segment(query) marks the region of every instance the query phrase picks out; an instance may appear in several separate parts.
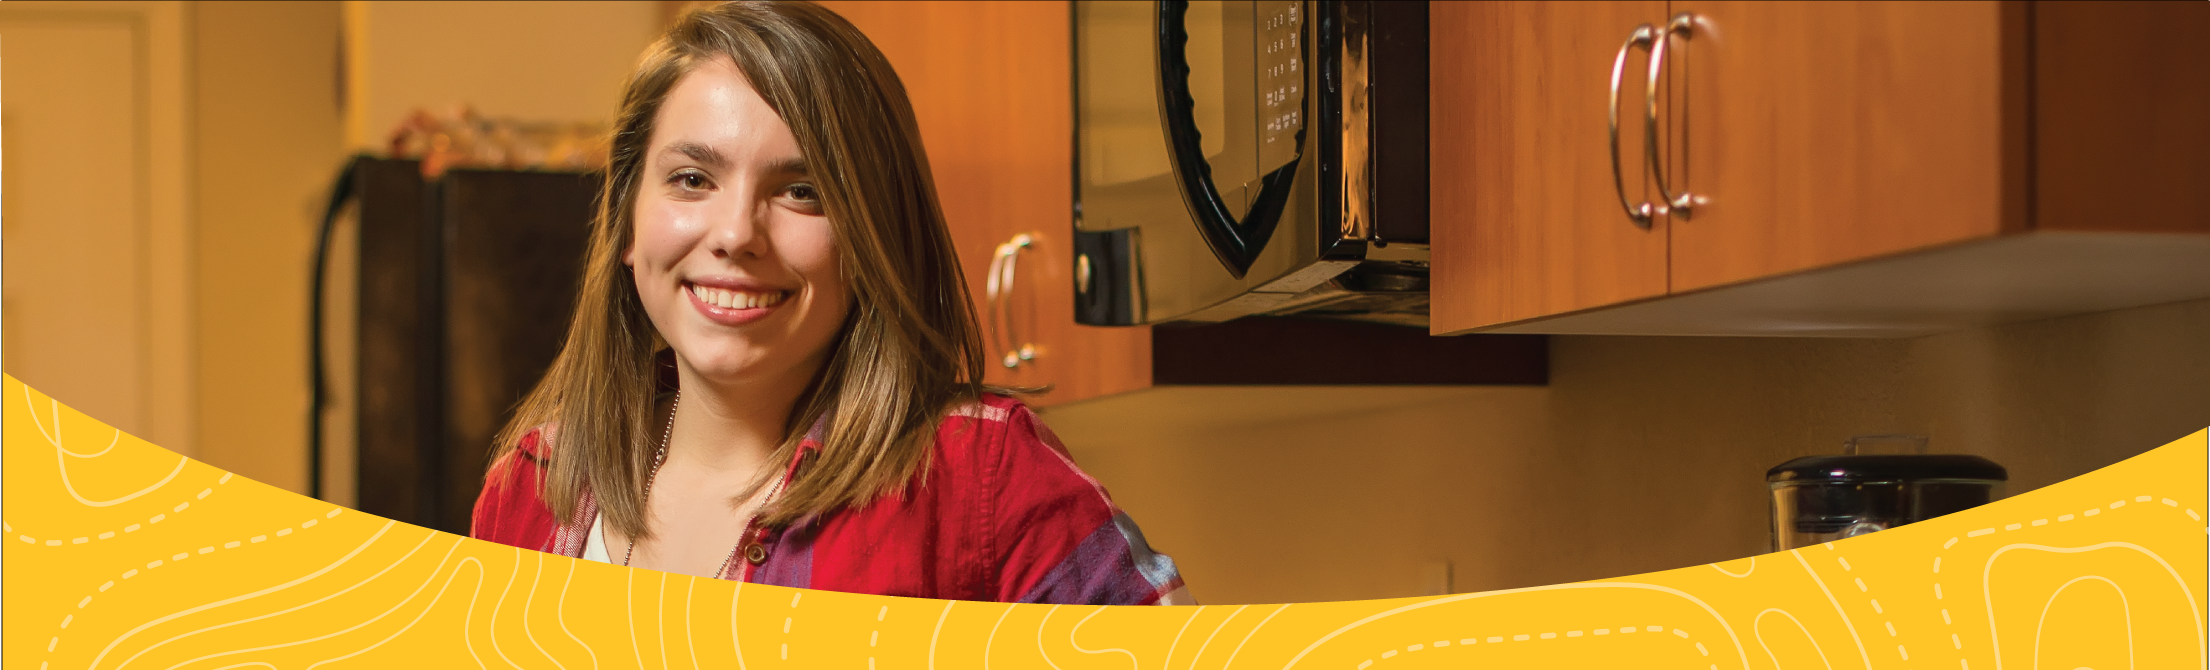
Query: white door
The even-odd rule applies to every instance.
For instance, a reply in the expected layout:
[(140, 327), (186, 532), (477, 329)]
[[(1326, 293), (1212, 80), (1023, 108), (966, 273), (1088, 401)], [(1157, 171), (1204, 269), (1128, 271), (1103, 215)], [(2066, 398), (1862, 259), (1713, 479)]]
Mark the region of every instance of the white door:
[(191, 295), (185, 214), (182, 11), (175, 3), (62, 3), (10, 2), (0, 5), (0, 258), (0, 361), (7, 373), (92, 417), (168, 448), (191, 453), (188, 304)]

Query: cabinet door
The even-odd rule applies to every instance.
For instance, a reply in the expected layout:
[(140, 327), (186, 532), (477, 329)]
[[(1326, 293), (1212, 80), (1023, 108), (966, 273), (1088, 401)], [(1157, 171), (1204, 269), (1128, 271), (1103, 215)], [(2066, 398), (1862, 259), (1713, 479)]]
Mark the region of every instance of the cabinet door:
[(2004, 113), (2005, 45), (1998, 3), (1766, 2), (1675, 0), (1670, 9), (1694, 16), (1691, 36), (1673, 38), (1664, 66), (1677, 97), (1669, 107), (1668, 182), (1698, 199), (1691, 212), (1672, 214), (1671, 290), (1691, 290), (1998, 234), (2024, 224), (2023, 212), (2004, 205), (2004, 163), (2022, 161), (2022, 140), (2005, 149), (2006, 124), (2020, 119)]
[[(1014, 386), (1052, 386), (1052, 392), (1027, 399), (1034, 405), (1055, 404), (1148, 387), (1151, 369), (1149, 328), (1091, 328), (1074, 324), (1072, 261), (1072, 147), (1070, 6), (1063, 2), (824, 2), (867, 34), (895, 67), (913, 103), (938, 191), (986, 336), (990, 383)], [(1031, 243), (1017, 258), (1003, 318), (994, 318), (987, 290), (988, 274), (999, 246), (1025, 233)], [(1027, 344), (1034, 357), (1009, 368), (998, 361), (1007, 351)]]
[(2038, 2), (2033, 5), (2034, 183), (2050, 187), (2035, 189), (2033, 227), (2038, 230), (2210, 233), (2210, 149), (2210, 46), (2210, 4), (2131, 2), (2119, 3)]
[[(1667, 292), (1665, 217), (1659, 216), (1645, 229), (1630, 220), (1615, 180), (1607, 118), (1614, 59), (1639, 24), (1663, 25), (1665, 2), (1454, 2), (1431, 6), (1431, 147), (1432, 331), (1439, 334), (1658, 296)], [(1621, 77), (1619, 150), (1625, 199), (1638, 204), (1647, 200), (1643, 113), (1647, 51), (1630, 51)]]

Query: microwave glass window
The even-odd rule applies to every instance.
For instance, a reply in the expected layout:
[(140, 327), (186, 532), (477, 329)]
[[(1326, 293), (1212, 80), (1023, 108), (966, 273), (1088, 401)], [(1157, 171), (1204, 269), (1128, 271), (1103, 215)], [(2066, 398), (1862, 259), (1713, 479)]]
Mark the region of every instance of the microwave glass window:
[[(1182, 50), (1189, 66), (1188, 85), (1194, 103), (1192, 113), (1215, 188), (1238, 217), (1244, 213), (1264, 174), (1287, 164), (1298, 156), (1297, 133), (1304, 127), (1305, 15), (1302, 1), (1190, 1), (1183, 20), (1188, 39)], [(1144, 48), (1155, 48), (1160, 16), (1156, 2), (1084, 2), (1075, 4), (1078, 46), (1081, 177), (1095, 187), (1171, 177), (1172, 169), (1160, 120), (1157, 59)]]
[(1172, 169), (1157, 104), (1156, 58), (1144, 48), (1151, 45), (1157, 18), (1154, 2), (1082, 2), (1075, 3), (1079, 77), (1078, 101), (1081, 179), (1091, 186), (1109, 186), (1170, 179)]
[(1188, 86), (1194, 103), (1192, 114), (1200, 136), (1200, 149), (1209, 165), (1214, 186), (1233, 216), (1241, 218), (1258, 188), (1258, 130), (1256, 100), (1252, 94), (1257, 88), (1257, 40), (1256, 1), (1190, 1), (1184, 21), (1188, 40), (1183, 50), (1189, 66)]
[(1194, 102), (1193, 116), (1201, 135), (1201, 149), (1208, 160), (1219, 162), (1226, 148), (1226, 87), (1223, 74), (1224, 51), (1235, 40), (1223, 39), (1225, 2), (1189, 2), (1186, 18), (1188, 40), (1185, 51), (1189, 69), (1188, 82)]

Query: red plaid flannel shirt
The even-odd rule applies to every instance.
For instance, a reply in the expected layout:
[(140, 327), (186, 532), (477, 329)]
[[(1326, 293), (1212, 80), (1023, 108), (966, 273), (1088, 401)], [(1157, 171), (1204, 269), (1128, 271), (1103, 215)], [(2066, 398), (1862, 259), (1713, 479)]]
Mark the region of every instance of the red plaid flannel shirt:
[[(951, 413), (940, 425), (925, 480), (900, 495), (801, 521), (783, 529), (759, 529), (754, 539), (766, 549), (764, 561), (735, 560), (723, 579), (805, 588), (926, 598), (1061, 604), (1191, 604), (1171, 558), (1152, 552), (1134, 523), (1114, 505), (1103, 487), (1075, 466), (1060, 442), (1029, 408), (1014, 399), (992, 395)], [(472, 537), (519, 547), (580, 558), (597, 505), (586, 491), (574, 526), (562, 525), (538, 493), (548, 454), (532, 430), (517, 448), (492, 465), (474, 511)], [(818, 425), (800, 444), (800, 454), (820, 449)], [(785, 473), (787, 479), (808, 459), (797, 458)]]

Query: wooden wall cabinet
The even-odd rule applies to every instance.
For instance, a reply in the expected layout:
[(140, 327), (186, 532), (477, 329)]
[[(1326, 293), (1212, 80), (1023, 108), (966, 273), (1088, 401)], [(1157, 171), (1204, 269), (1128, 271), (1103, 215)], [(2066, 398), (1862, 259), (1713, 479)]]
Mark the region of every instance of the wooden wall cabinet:
[[(1905, 336), (1985, 324), (2210, 296), (2210, 123), (2210, 11), (2193, 4), (2008, 2), (1672, 2), (1438, 3), (1432, 26), (1433, 333), (1492, 332), (1742, 335)], [(1618, 173), (1615, 181), (1607, 106), (1618, 76)], [(1657, 213), (1639, 226), (1627, 210), (1647, 201)], [(1644, 130), (1653, 118), (1659, 140), (1651, 153)], [(1639, 28), (1658, 37), (1630, 42)]]
[[(990, 347), (989, 384), (1054, 389), (1028, 400), (1035, 405), (1059, 404), (1151, 386), (1150, 328), (1105, 328), (1077, 325), (1074, 320), (1072, 265), (1072, 147), (1070, 6), (1064, 2), (1003, 3), (931, 2), (823, 2), (859, 27), (892, 62), (913, 104), (936, 185)], [(1021, 236), (1029, 243), (1016, 260), (1000, 318), (988, 295), (989, 275), (1001, 246)], [(1031, 357), (1007, 368), (1001, 358), (1026, 344)]]
[[(1664, 21), (1665, 1), (1439, 3), (1431, 6), (1431, 320), (1437, 334), (1664, 295), (1666, 291), (1666, 220), (1661, 216), (1647, 229), (1631, 224), (1615, 188), (1607, 127), (1608, 77), (1618, 51), (1638, 25)], [(1644, 124), (1622, 123), (1620, 145), (1630, 201), (1648, 199), (1644, 166), (1625, 158), (1640, 155)], [(1635, 83), (1647, 51), (1629, 53), (1621, 90), (1642, 91)], [(1621, 120), (1639, 118), (1640, 94), (1621, 100)]]
[(1706, 200), (1671, 215), (1669, 278), (1672, 291), (1694, 290), (1995, 234), (2024, 223), (2014, 204), (2001, 201), (2002, 168), (2020, 147), (2004, 147), (2002, 92), (2002, 9), (1993, 2), (1843, 2), (1761, 3), (1686, 0), (1670, 3), (1669, 14), (1692, 16), (1691, 37), (1671, 40), (1671, 88), (1684, 91), (1658, 118), (1672, 122), (1672, 147), (1687, 147), (1669, 154), (1672, 186)]

